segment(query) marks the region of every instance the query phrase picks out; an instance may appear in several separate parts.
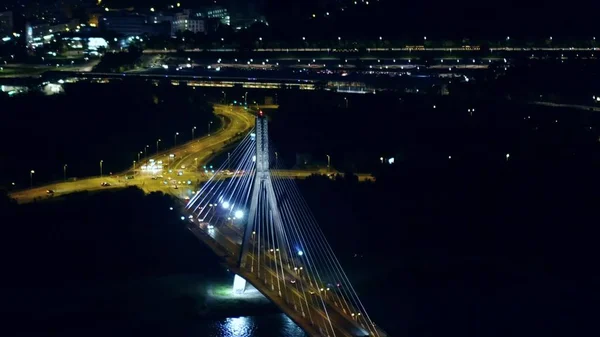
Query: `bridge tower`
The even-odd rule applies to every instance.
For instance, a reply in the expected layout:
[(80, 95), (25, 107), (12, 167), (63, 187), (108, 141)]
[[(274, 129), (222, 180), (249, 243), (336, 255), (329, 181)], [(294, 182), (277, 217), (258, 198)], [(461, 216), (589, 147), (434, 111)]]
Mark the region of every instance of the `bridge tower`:
[[(277, 203), (269, 169), (270, 168), (269, 155), (268, 122), (262, 111), (259, 111), (255, 121), (256, 166), (249, 211), (247, 223), (244, 230), (241, 249), (238, 261), (238, 268), (242, 269), (246, 267), (246, 257), (248, 253), (250, 245), (250, 241), (256, 225), (256, 220), (261, 221), (265, 220), (270, 222), (274, 231), (281, 233), (282, 220)], [(237, 274), (234, 279), (233, 291), (237, 293), (243, 293), (246, 287), (246, 281)], [(259, 200), (263, 200), (267, 204), (269, 212), (267, 219), (256, 214), (259, 207)]]

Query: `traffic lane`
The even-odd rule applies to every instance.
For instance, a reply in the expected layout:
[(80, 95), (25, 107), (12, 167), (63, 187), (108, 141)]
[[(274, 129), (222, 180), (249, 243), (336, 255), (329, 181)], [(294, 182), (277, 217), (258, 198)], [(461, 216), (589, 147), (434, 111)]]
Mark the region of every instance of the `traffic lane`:
[[(64, 182), (51, 184), (31, 189), (15, 192), (11, 194), (11, 197), (18, 201), (28, 199), (32, 200), (34, 198), (57, 196), (60, 195), (79, 191), (109, 189), (117, 186), (117, 179), (110, 177), (105, 177), (101, 178), (88, 178), (71, 182)], [(111, 186), (101, 186), (102, 182), (109, 182)], [(50, 190), (55, 193), (50, 194), (46, 193)]]
[[(331, 331), (331, 327), (328, 322), (331, 321), (335, 331), (339, 334), (350, 337), (361, 336), (366, 335), (356, 327), (348, 318), (344, 317), (331, 307), (331, 305), (318, 293), (312, 294), (306, 289), (310, 289), (304, 285), (304, 293), (298, 286), (302, 287), (297, 279), (295, 284), (289, 283), (289, 279), (295, 279), (295, 275), (291, 275), (285, 271), (284, 278), (279, 285), (275, 288), (275, 282), (273, 282), (275, 290), (270, 290), (277, 295), (279, 290), (286, 294), (286, 299), (298, 299), (305, 307), (307, 302), (312, 314), (312, 318), (320, 317), (323, 321), (325, 330)], [(265, 265), (261, 265), (263, 271), (267, 271), (269, 275), (276, 279), (281, 279), (280, 273)], [(327, 310), (323, 310), (323, 303), (325, 303)]]
[[(250, 115), (242, 109), (238, 109), (236, 113), (229, 114), (225, 113), (226, 116), (232, 117), (229, 127), (221, 132), (211, 137), (212, 141), (206, 140), (207, 144), (201, 144), (197, 147), (193, 146), (185, 151), (184, 156), (176, 163), (177, 167), (181, 167), (183, 165), (188, 166), (200, 155), (204, 155), (199, 160), (200, 164), (204, 164), (204, 159), (209, 157), (211, 155), (210, 151), (222, 149), (225, 145), (224, 143), (238, 134), (251, 129), (253, 127), (249, 122), (241, 123), (240, 120), (244, 119), (245, 115)], [(219, 114), (225, 114), (221, 111), (219, 111)]]
[[(322, 304), (325, 303), (327, 307), (327, 313), (330, 317), (334, 317), (337, 322), (344, 325), (346, 331), (353, 331), (355, 335), (360, 336), (364, 335), (364, 329), (359, 327), (358, 324), (349, 313), (343, 313), (341, 307), (343, 305), (339, 295), (335, 293), (335, 290), (328, 290), (320, 291), (317, 286), (310, 285), (305, 278), (299, 275), (285, 265), (284, 264), (283, 269), (286, 281), (294, 278), (296, 287), (300, 286), (303, 289), (313, 298), (318, 297), (317, 305), (318, 309), (322, 308)], [(264, 255), (273, 263), (274, 255), (273, 257), (269, 252)], [(336, 306), (334, 297), (339, 301), (341, 306)], [(355, 311), (357, 310), (349, 307), (347, 303), (345, 303), (348, 310)]]

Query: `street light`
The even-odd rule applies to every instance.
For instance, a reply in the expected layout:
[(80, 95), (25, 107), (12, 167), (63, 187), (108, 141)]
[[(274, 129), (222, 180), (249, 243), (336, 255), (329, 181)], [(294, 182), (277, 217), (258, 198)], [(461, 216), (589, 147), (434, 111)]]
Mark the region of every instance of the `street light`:
[(226, 95), (225, 91), (222, 91), (222, 92), (224, 96), (224, 102), (226, 105), (227, 101), (226, 99)]
[(100, 175), (102, 179), (103, 173), (102, 174), (103, 169), (103, 160), (100, 160), (100, 164), (99, 162), (100, 168)]
[(212, 121), (208, 123), (208, 136), (210, 136), (210, 129), (211, 125), (213, 122)]
[(348, 108), (348, 102), (349, 104), (347, 97), (344, 97), (346, 108), (347, 110)]
[(247, 106), (247, 96), (248, 92), (245, 92), (244, 99), (244, 105)]
[(33, 184), (33, 175), (35, 172), (36, 171), (32, 170), (30, 172), (30, 188), (32, 188)]
[(175, 147), (177, 143), (176, 142), (177, 137), (179, 134), (177, 131), (174, 136), (174, 145)]
[(142, 153), (142, 151), (140, 151), (137, 153), (138, 161), (140, 161), (140, 157)]
[(63, 173), (65, 183), (66, 181), (66, 174), (67, 164), (64, 164), (63, 169)]
[(195, 131), (196, 127), (195, 125), (192, 129), (192, 141), (195, 137)]
[(328, 172), (330, 169), (330, 155), (326, 154), (328, 162), (327, 166)]
[(147, 159), (147, 150), (149, 147), (149, 145), (146, 145), (144, 149), (144, 159)]
[(156, 152), (158, 155), (159, 147), (159, 142), (161, 142), (161, 139), (158, 139), (156, 143)]
[(134, 159), (133, 164), (133, 175), (135, 176), (136, 165), (136, 161)]

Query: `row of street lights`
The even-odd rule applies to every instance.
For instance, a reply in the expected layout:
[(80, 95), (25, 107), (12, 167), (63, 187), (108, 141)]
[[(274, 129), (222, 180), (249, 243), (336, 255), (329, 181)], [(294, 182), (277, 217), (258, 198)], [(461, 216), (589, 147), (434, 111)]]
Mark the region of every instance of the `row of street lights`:
[[(147, 158), (147, 149), (151, 146), (147, 145), (144, 147), (144, 151), (137, 152), (138, 157), (137, 161), (133, 160), (133, 169), (135, 174), (136, 163), (140, 162), (140, 158), (141, 154), (144, 153), (144, 158)], [(65, 183), (67, 180), (67, 171), (68, 165), (64, 163), (63, 168), (63, 179)], [(33, 175), (35, 174), (35, 170), (30, 170), (30, 188), (34, 187), (33, 186)], [(103, 178), (103, 165), (104, 161), (100, 160), (99, 164), (100, 172), (100, 177)], [(159, 143), (163, 140), (158, 139), (156, 143), (156, 152), (158, 155), (159, 147)], [(198, 129), (194, 126), (192, 129), (192, 140), (195, 139), (195, 130)], [(174, 136), (174, 143), (176, 147), (177, 136), (180, 134), (177, 131)], [(208, 135), (210, 135), (210, 129), (212, 121), (208, 123)]]

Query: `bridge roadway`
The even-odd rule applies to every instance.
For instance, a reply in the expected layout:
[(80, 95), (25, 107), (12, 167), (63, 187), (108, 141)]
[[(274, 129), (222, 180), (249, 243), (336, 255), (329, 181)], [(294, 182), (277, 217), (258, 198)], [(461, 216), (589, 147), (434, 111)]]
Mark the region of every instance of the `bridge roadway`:
[[(260, 264), (260, 270), (254, 253), (248, 253), (248, 261), (246, 270), (237, 268), (237, 256), (239, 256), (241, 244), (241, 230), (228, 222), (219, 224), (213, 228), (207, 228), (205, 223), (197, 223), (190, 220), (189, 229), (202, 241), (212, 248), (215, 253), (224, 259), (228, 269), (245, 279), (275, 304), (311, 336), (343, 336), (347, 337), (364, 336), (369, 336), (368, 330), (361, 326), (350, 312), (350, 306), (346, 303), (345, 308), (335, 291), (320, 291), (318, 286), (300, 275), (301, 270), (295, 271), (284, 264), (282, 269), (274, 254), (265, 249), (262, 257), (267, 263)], [(378, 332), (380, 336), (385, 336), (384, 332), (374, 327)], [(278, 266), (279, 274), (270, 266)], [(257, 270), (257, 274), (249, 270), (250, 267)], [(292, 285), (291, 280), (297, 281)], [(322, 309), (325, 304), (326, 311)]]

